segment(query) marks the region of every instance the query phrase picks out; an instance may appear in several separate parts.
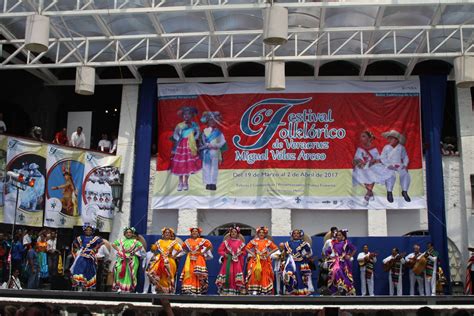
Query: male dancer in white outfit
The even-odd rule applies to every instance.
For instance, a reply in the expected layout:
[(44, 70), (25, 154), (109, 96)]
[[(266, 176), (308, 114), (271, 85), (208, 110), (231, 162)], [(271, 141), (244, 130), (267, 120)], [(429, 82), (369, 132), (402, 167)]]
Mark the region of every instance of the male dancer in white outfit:
[(410, 280), (410, 294), (411, 296), (415, 295), (415, 282), (418, 286), (418, 289), (419, 295), (423, 296), (425, 295), (424, 288), (424, 275), (423, 271), (420, 275), (416, 275), (413, 271), (413, 266), (420, 258), (424, 254), (420, 253), (420, 246), (416, 244), (413, 246), (414, 252), (408, 255), (405, 259), (406, 262), (410, 267), (411, 265), (409, 274)]
[(274, 275), (276, 292), (275, 290), (276, 295), (284, 295), (284, 287), (282, 287), (282, 279), (283, 277), (281, 265), (282, 263), (282, 253), (284, 250), (284, 245), (285, 244), (281, 243), (279, 245), (279, 249), (271, 254), (271, 259), (272, 257)]
[(437, 272), (438, 267), (437, 264), (437, 259), (439, 255), (437, 251), (434, 248), (432, 243), (428, 243), (426, 252), (427, 256), (427, 265), (425, 271), (425, 293), (428, 297), (429, 295), (434, 296), (436, 295)]
[(383, 149), (381, 155), (381, 161), (392, 175), (385, 183), (387, 191), (387, 198), (388, 202), (393, 203), (393, 190), (396, 180), (396, 172), (398, 172), (400, 179), (400, 185), (402, 189), (402, 195), (406, 202), (412, 202), (408, 195), (408, 191), (411, 181), (411, 179), (407, 168), (409, 163), (409, 159), (406, 150), (404, 146), (405, 142), (405, 137), (396, 130), (391, 130), (382, 134), (382, 136), (386, 138), (388, 143)]
[(384, 265), (390, 264), (391, 266), (389, 273), (389, 296), (393, 296), (396, 288), (396, 296), (403, 296), (403, 282), (402, 284), (403, 276), (403, 267), (405, 260), (399, 252), (399, 248), (393, 248), (391, 255), (383, 260)]
[(362, 296), (367, 296), (367, 289), (370, 296), (374, 296), (374, 265), (377, 261), (376, 254), (369, 252), (368, 245), (363, 245), (363, 252), (359, 253), (357, 258), (360, 268), (361, 292)]
[(142, 261), (142, 265), (144, 276), (144, 281), (143, 294), (145, 294), (149, 293), (149, 289), (151, 284), (151, 292), (156, 295), (156, 289), (154, 285), (150, 283), (150, 280), (148, 276), (147, 271), (149, 264), (151, 260), (155, 255), (152, 251), (148, 251), (147, 253), (146, 251), (146, 257)]
[(219, 164), (222, 159), (221, 153), (221, 149), (226, 143), (225, 137), (218, 126), (222, 119), (220, 112), (204, 112), (200, 122), (206, 123), (208, 127), (204, 129), (201, 138), (202, 145), (200, 148), (201, 151), (203, 182), (206, 186), (206, 190), (211, 190), (213, 191), (217, 189), (217, 181), (219, 169)]

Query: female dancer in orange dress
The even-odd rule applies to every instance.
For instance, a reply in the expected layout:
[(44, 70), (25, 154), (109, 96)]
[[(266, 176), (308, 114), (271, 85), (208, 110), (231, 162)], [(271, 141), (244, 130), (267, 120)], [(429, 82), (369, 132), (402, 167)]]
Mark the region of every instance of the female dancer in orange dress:
[(212, 259), (212, 245), (210, 241), (201, 237), (202, 229), (194, 227), (190, 228), (191, 238), (188, 238), (183, 244), (183, 251), (187, 254), (185, 264), (180, 279), (182, 283), (181, 292), (183, 294), (206, 294), (208, 289), (208, 272), (205, 260)]
[(257, 229), (255, 238), (248, 243), (246, 247), (249, 257), (247, 264), (247, 273), (246, 284), (248, 294), (255, 295), (272, 295), (274, 291), (273, 289), (274, 275), (271, 258), (271, 254), (278, 250), (278, 248), (271, 239), (269, 239), (267, 227), (259, 227)]
[(179, 242), (175, 237), (174, 230), (168, 227), (162, 228), (162, 239), (159, 240), (150, 248), (157, 253), (150, 265), (148, 272), (148, 276), (155, 286), (158, 293), (175, 294), (175, 279), (177, 268), (176, 258), (179, 257), (182, 252), (182, 248)]

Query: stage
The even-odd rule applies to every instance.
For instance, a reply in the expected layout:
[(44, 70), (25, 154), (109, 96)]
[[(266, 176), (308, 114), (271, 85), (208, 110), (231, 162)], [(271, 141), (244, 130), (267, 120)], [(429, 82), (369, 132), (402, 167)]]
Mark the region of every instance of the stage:
[(180, 315), (184, 313), (189, 316), (193, 311), (200, 312), (210, 312), (216, 309), (225, 309), (239, 315), (266, 312), (297, 315), (301, 313), (312, 313), (322, 311), (328, 308), (335, 308), (341, 311), (360, 312), (369, 314), (381, 310), (389, 310), (403, 314), (414, 312), (420, 308), (427, 306), (434, 310), (442, 312), (453, 312), (460, 309), (474, 312), (474, 296), (445, 296), (427, 297), (413, 296), (391, 297), (387, 296), (361, 297), (310, 296), (306, 297), (280, 296), (212, 296), (163, 295), (143, 294), (120, 294), (108, 292), (81, 292), (22, 290), (0, 290), (0, 305), (5, 305), (27, 306), (34, 303), (43, 303), (74, 313), (86, 309), (91, 312), (106, 313), (118, 313), (128, 309), (157, 313), (163, 310), (172, 311)]

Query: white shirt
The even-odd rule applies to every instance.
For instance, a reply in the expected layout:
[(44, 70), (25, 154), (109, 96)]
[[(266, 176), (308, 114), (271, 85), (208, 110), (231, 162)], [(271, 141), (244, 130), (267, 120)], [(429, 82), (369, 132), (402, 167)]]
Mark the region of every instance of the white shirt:
[[(370, 254), (370, 252), (366, 253), (365, 252), (361, 252), (360, 254), (359, 252), (357, 259), (359, 262), (359, 263), (365, 259), (365, 257), (369, 256)], [(377, 258), (375, 257), (373, 257), (373, 263), (376, 263), (377, 262)], [(365, 269), (365, 262), (363, 262), (363, 266), (361, 266), (361, 269)]]
[(85, 148), (86, 148), (86, 141), (84, 133), (83, 132), (79, 135), (76, 130), (75, 132), (72, 133), (70, 141), (70, 145), (74, 147)]
[(57, 240), (56, 238), (54, 239), (49, 239), (47, 242), (47, 251), (50, 252), (48, 251), (53, 251), (57, 250)]
[(23, 240), (23, 245), (30, 244), (31, 244), (32, 240), (30, 235), (29, 234), (25, 234), (27, 235), (24, 235)]
[[(383, 260), (384, 265), (385, 264), (393, 259), (395, 259), (395, 257), (391, 255), (389, 256)], [(403, 264), (405, 263), (405, 259), (403, 258), (401, 258), (399, 264)], [(400, 273), (401, 275), (401, 270)]]
[(99, 141), (98, 146), (101, 151), (105, 151), (105, 149), (110, 150), (111, 146), (111, 142), (109, 140), (103, 139)]
[(8, 130), (7, 129), (6, 125), (3, 120), (0, 120), (0, 134), (4, 133)]
[(109, 152), (111, 153), (115, 153), (117, 149), (118, 139), (115, 139), (113, 142), (112, 149), (111, 147)]
[(105, 262), (106, 261), (109, 260), (110, 252), (107, 247), (107, 246), (103, 244), (99, 249), (96, 256), (98, 258), (103, 258)]
[(387, 145), (383, 148), (381, 156), (381, 160), (382, 162), (385, 166), (398, 165), (406, 167), (408, 166), (409, 160), (406, 150), (404, 146), (400, 144), (396, 145), (398, 146), (392, 147), (391, 145)]

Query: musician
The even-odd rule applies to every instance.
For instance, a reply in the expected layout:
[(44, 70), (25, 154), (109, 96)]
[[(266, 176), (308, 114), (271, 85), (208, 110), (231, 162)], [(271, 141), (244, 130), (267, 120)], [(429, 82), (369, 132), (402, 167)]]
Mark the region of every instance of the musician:
[(403, 276), (403, 266), (405, 263), (405, 259), (403, 258), (403, 254), (400, 253), (398, 248), (393, 248), (390, 256), (389, 256), (383, 260), (384, 266), (384, 270), (389, 272), (389, 292), (390, 296), (394, 295), (396, 288), (396, 296), (403, 296), (403, 286), (402, 282)]
[(417, 243), (413, 247), (414, 252), (408, 255), (405, 259), (407, 265), (410, 269), (409, 273), (410, 281), (410, 294), (411, 296), (415, 295), (415, 282), (418, 286), (418, 291), (419, 295), (423, 296), (425, 295), (424, 286), (424, 270), (420, 274), (416, 274), (413, 270), (417, 262), (419, 262), (423, 255), (420, 251), (420, 247)]
[(362, 296), (367, 296), (367, 289), (370, 296), (374, 296), (374, 266), (377, 260), (375, 253), (369, 251), (368, 245), (363, 245), (363, 252), (359, 253), (357, 258), (360, 268), (361, 290)]
[(424, 255), (427, 259), (427, 265), (426, 263), (424, 282), (425, 280), (425, 293), (428, 297), (429, 295), (434, 296), (436, 295), (436, 289), (437, 275), (438, 267), (437, 263), (439, 254), (434, 248), (433, 243), (429, 242), (427, 245), (427, 249)]

